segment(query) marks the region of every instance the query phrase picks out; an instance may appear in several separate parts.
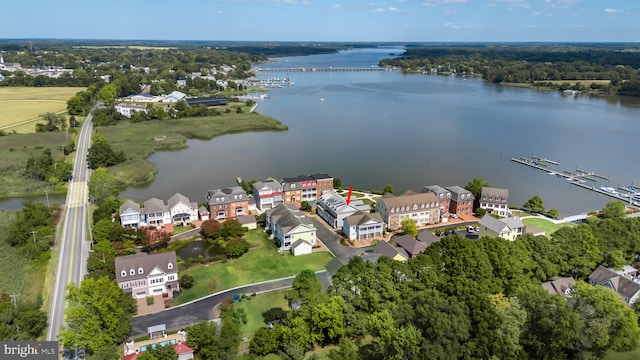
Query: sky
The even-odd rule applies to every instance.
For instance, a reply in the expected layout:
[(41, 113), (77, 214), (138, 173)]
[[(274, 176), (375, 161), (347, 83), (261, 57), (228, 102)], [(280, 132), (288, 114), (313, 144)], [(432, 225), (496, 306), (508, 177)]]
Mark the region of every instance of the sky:
[(131, 0), (89, 1), (67, 0), (31, 0), (26, 2), (8, 1), (0, 8), (0, 38), (36, 39), (41, 38), (78, 39), (260, 41), (303, 41), (435, 42), (640, 42), (640, 0), (355, 0)]

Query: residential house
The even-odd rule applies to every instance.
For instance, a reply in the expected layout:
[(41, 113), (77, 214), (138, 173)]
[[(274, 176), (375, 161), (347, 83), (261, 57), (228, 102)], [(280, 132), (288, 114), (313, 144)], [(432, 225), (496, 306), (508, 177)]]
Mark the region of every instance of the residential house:
[(300, 175), (293, 178), (283, 178), (281, 182), (283, 184), (284, 196), (284, 204), (300, 203), (303, 201), (312, 201), (317, 199), (317, 181), (309, 175)]
[(451, 191), (452, 197), (450, 203), (449, 212), (453, 214), (463, 217), (467, 215), (473, 215), (473, 206), (474, 198), (473, 194), (469, 191), (461, 187), (457, 186), (446, 187), (447, 190)]
[(313, 246), (307, 241), (303, 239), (299, 239), (297, 240), (291, 244), (291, 251), (294, 256), (303, 255), (312, 253)]
[(490, 215), (485, 215), (479, 223), (480, 230), (479, 232), (479, 236), (500, 237), (507, 240), (515, 240), (519, 236), (523, 234), (525, 227), (519, 217), (511, 217), (503, 219), (497, 219)]
[(187, 82), (187, 78), (185, 77), (181, 77), (177, 79), (176, 84), (177, 87), (182, 87), (186, 86)]
[(132, 104), (126, 103), (120, 103), (116, 105), (115, 106), (115, 111), (128, 118), (130, 118), (135, 114), (139, 112), (146, 112), (146, 107), (141, 105)]
[(384, 197), (376, 202), (376, 210), (381, 216), (389, 228), (394, 229), (400, 228), (403, 219), (408, 218), (413, 219), (418, 227), (430, 224), (438, 223), (440, 219), (440, 204), (437, 197), (434, 193), (421, 193), (417, 194), (393, 197), (391, 196)]
[(344, 219), (352, 215), (358, 211), (362, 211), (369, 212), (370, 206), (362, 202), (364, 201), (357, 199), (353, 199), (348, 205), (345, 198), (335, 192), (331, 191), (332, 192), (327, 192), (320, 196), (317, 203), (317, 212), (319, 216), (335, 229), (343, 225)]
[(416, 257), (417, 255), (421, 253), (426, 249), (426, 245), (415, 238), (411, 236), (407, 235), (402, 235), (394, 239), (397, 247), (403, 248), (410, 258)]
[(546, 290), (552, 295), (561, 295), (565, 297), (568, 297), (575, 286), (576, 282), (572, 277), (554, 277), (549, 281), (542, 283), (542, 287)]
[(404, 249), (400, 247), (396, 247), (390, 244), (386, 241), (379, 241), (374, 248), (374, 253), (380, 254), (388, 257), (394, 260), (403, 262), (408, 260), (409, 256)]
[(432, 185), (430, 186), (425, 186), (422, 192), (426, 193), (430, 192), (435, 194), (440, 204), (440, 210), (441, 222), (448, 222), (450, 204), (452, 196), (451, 191), (438, 185)]
[(5, 77), (3, 76), (5, 75), (0, 74), (0, 81), (3, 81)]
[(588, 279), (589, 284), (594, 285), (598, 285), (607, 287), (615, 291), (623, 298), (626, 303), (631, 305), (635, 303), (640, 295), (640, 284), (635, 281), (636, 277), (632, 275), (622, 275), (611, 269), (599, 265), (589, 276)]
[(488, 187), (483, 187), (481, 193), (480, 204), (480, 208), (485, 209), (487, 214), (493, 214), (497, 215), (501, 217), (507, 217), (510, 213), (508, 206), (509, 194), (509, 190), (505, 189)]
[(156, 198), (152, 198), (144, 202), (144, 207), (141, 209), (144, 221), (141, 225), (160, 227), (172, 223), (171, 219), (171, 215), (167, 208), (162, 200)]
[(242, 215), (237, 217), (237, 221), (244, 227), (245, 227), (250, 230), (258, 229), (257, 228), (257, 223), (255, 215)]
[(425, 245), (425, 248), (427, 248), (433, 244), (440, 241), (440, 238), (434, 234), (434, 233), (429, 230), (424, 230), (417, 236), (417, 240), (421, 242)]
[(383, 236), (384, 230), (384, 222), (379, 213), (370, 213), (360, 210), (345, 218), (344, 217), (342, 232), (351, 240), (357, 240), (378, 238)]
[(174, 291), (179, 291), (178, 272), (178, 266), (175, 251), (152, 254), (141, 253), (125, 256), (115, 257), (115, 263), (116, 281), (118, 285), (124, 292), (129, 293), (135, 298), (142, 298), (148, 296), (167, 294), (172, 297)]
[(200, 206), (198, 209), (199, 216), (200, 220), (205, 221), (209, 220), (210, 218), (210, 213), (206, 206)]
[[(316, 245), (316, 229), (311, 220), (301, 211), (295, 205), (287, 204), (280, 204), (274, 208), (266, 211), (266, 230), (270, 233), (270, 237), (276, 239), (277, 244), (281, 252), (291, 250), (293, 244), (300, 240), (307, 242), (312, 247)], [(296, 244), (296, 248), (301, 244)], [(301, 248), (301, 251), (305, 249)]]
[(253, 186), (253, 194), (256, 201), (256, 205), (258, 209), (263, 210), (272, 208), (284, 202), (284, 192), (283, 185), (275, 179), (270, 178), (254, 183)]
[(187, 360), (194, 359), (194, 351), (191, 347), (187, 346), (185, 342), (178, 341), (178, 342), (173, 344), (172, 346), (173, 346), (178, 356), (178, 360)]
[(334, 190), (333, 185), (333, 177), (327, 174), (323, 173), (318, 173), (316, 174), (310, 174), (311, 177), (316, 180), (316, 197), (319, 198), (323, 193), (332, 191)]
[(211, 190), (208, 191), (205, 197), (208, 205), (211, 218), (218, 220), (227, 219), (227, 218), (234, 219), (239, 216), (249, 214), (249, 198), (240, 186), (234, 186), (234, 187)]
[(119, 214), (121, 226), (125, 227), (129, 227), (138, 228), (142, 222), (140, 205), (136, 203), (131, 200), (127, 200), (119, 207)]
[(168, 209), (170, 213), (171, 219), (173, 224), (182, 224), (183, 226), (194, 221), (198, 220), (198, 206), (196, 202), (192, 202), (185, 196), (179, 193), (175, 193), (168, 201)]

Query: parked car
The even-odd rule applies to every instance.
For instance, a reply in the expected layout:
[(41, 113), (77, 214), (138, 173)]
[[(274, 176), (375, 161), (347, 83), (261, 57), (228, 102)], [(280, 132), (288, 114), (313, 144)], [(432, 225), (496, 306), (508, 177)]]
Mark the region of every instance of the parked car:
[(475, 232), (475, 228), (472, 226), (468, 226), (467, 228), (467, 232), (470, 233), (471, 233)]

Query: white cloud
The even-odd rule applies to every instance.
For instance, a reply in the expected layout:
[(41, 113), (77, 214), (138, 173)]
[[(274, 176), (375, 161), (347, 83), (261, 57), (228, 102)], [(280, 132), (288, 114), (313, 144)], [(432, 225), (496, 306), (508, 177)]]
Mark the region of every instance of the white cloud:
[(345, 9), (343, 5), (338, 4), (334, 4), (332, 7), (332, 10), (338, 12), (343, 11)]
[(388, 10), (390, 12), (400, 12), (401, 10), (397, 8), (393, 7), (389, 7)]
[(450, 22), (446, 22), (445, 24), (444, 22), (444, 26), (451, 29), (459, 29), (459, 26), (454, 24)]
[(373, 9), (372, 12), (377, 13), (383, 13), (385, 10), (382, 8), (375, 8), (377, 9)]
[(606, 8), (604, 11), (605, 13), (610, 14), (614, 14), (618, 12), (618, 9), (616, 9)]
[(421, 5), (427, 7), (434, 7), (438, 5), (432, 2), (425, 2)]
[(464, 3), (467, 1), (465, 0), (445, 0), (444, 3)]

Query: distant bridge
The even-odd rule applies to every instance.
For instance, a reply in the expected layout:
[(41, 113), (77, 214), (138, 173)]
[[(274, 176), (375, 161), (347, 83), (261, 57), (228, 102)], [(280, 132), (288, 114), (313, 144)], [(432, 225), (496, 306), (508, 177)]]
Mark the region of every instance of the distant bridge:
[(255, 67), (252, 69), (256, 72), (350, 72), (373, 71), (397, 71), (401, 69), (394, 67), (379, 67), (375, 66), (373, 67), (295, 67), (273, 68), (265, 68)]

